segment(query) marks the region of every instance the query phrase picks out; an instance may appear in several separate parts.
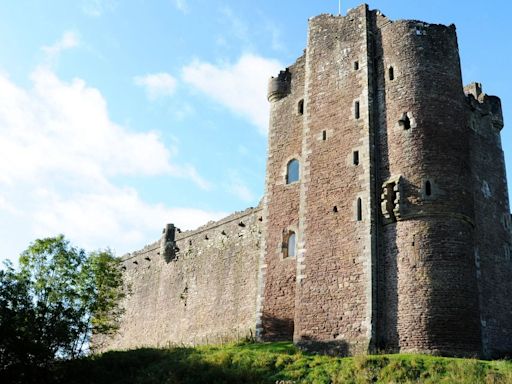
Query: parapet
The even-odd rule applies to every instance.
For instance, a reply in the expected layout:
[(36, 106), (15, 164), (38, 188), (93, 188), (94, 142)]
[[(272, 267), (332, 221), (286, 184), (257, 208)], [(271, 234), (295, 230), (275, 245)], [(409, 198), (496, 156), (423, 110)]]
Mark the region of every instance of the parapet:
[(483, 91), (481, 83), (474, 82), (464, 87), (464, 92), (471, 110), (474, 111), (476, 110), (480, 112), (481, 116), (485, 116), (490, 115), (491, 121), (494, 128), (501, 130), (504, 126), (502, 109), (501, 105), (501, 101), (499, 97), (486, 95)]
[(464, 87), (464, 92), (467, 96), (471, 95), (477, 100), (481, 101), (480, 98), (481, 94), (483, 96), (482, 88), (482, 84), (477, 82), (472, 82)]

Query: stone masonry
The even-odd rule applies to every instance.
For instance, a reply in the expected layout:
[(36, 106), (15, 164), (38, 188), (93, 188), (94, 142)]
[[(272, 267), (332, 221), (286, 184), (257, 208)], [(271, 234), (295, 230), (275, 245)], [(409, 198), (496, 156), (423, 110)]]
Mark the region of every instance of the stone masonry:
[(493, 357), (512, 354), (512, 227), (500, 133), (504, 125), (499, 97), (486, 95), (477, 82), (463, 88), (455, 27), (410, 20), (393, 21), (364, 4), (343, 16), (321, 15), (310, 19), (307, 46), (302, 57), (269, 81), (270, 118), (265, 193), (261, 205), (183, 234), (171, 224), (167, 225), (160, 241), (122, 258), (129, 293), (119, 334), (106, 341), (105, 348), (213, 343), (255, 336), (261, 340), (291, 340), (304, 348), (348, 355), (379, 350), (391, 352), (419, 352), (444, 355)]
[(167, 226), (165, 231), (174, 230), (174, 241), (169, 241), (168, 233), (164, 233), (161, 240), (133, 253), (123, 257), (124, 278), (128, 293), (124, 302), (125, 313), (121, 321), (120, 330), (112, 339), (95, 341), (100, 349), (123, 349), (148, 346), (189, 345), (215, 343), (254, 337), (255, 333), (255, 301), (257, 294), (257, 275), (262, 223), (260, 208), (251, 208), (243, 212), (233, 214), (218, 222), (208, 224), (193, 231), (182, 232), (172, 226)]

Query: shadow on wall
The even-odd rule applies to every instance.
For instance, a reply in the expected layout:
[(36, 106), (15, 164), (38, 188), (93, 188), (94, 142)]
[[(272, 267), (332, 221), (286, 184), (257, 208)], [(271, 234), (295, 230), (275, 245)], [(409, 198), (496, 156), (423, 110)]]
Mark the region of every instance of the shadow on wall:
[[(322, 340), (310, 335), (303, 335), (300, 340), (294, 342), (296, 346), (308, 353), (313, 353), (324, 354), (334, 356), (349, 356), (354, 354), (355, 350), (348, 342), (342, 339)], [(261, 337), (262, 341), (293, 341), (294, 322), (293, 319), (285, 318), (278, 318), (265, 315), (262, 318), (263, 331)]]
[(387, 247), (382, 246), (382, 250), (379, 262), (382, 267), (379, 273), (378, 305), (385, 310), (380, 310), (377, 331), (377, 341), (376, 348), (380, 351), (385, 351), (389, 353), (397, 353), (399, 349), (398, 320), (398, 265), (397, 260), (398, 250), (398, 246), (396, 242), (397, 232), (396, 222), (386, 226), (381, 231)]
[(316, 353), (329, 355), (334, 356), (347, 356), (351, 355), (350, 348), (349, 344), (344, 340), (319, 340), (312, 336), (304, 335), (302, 339), (296, 342), (296, 346), (309, 353)]
[(294, 325), (294, 320), (289, 318), (278, 318), (266, 315), (262, 315), (262, 325), (263, 331), (261, 336), (263, 341), (293, 341)]
[[(350, 356), (350, 351), (349, 344), (344, 340), (321, 340), (309, 335), (304, 335), (300, 340), (295, 343), (298, 347), (307, 352), (325, 354), (333, 356)], [(294, 320), (289, 318), (278, 318), (266, 315), (262, 315), (262, 325), (263, 329), (261, 337), (262, 341), (293, 341), (294, 325)]]
[[(382, 185), (392, 177), (390, 168), (391, 157), (390, 150), (391, 139), (389, 135), (393, 131), (393, 126), (388, 126), (388, 113), (393, 113), (393, 111), (388, 112), (388, 96), (387, 89), (394, 81), (395, 85), (398, 80), (392, 67), (386, 68), (383, 60), (376, 59), (384, 57), (382, 34), (376, 19), (377, 15), (373, 13), (372, 20), (372, 30), (375, 31), (372, 48), (374, 58), (373, 93), (378, 96), (374, 99), (373, 112), (377, 127), (375, 135), (376, 181), (376, 201), (375, 212), (377, 231), (377, 264), (375, 287), (377, 314), (376, 334), (375, 346), (378, 351), (398, 352), (398, 266), (397, 261), (398, 247), (396, 241), (397, 233), (396, 222), (386, 223), (381, 211), (382, 195), (385, 191)], [(403, 189), (408, 191), (411, 187), (407, 180), (401, 179)], [(393, 220), (397, 221), (393, 214)]]

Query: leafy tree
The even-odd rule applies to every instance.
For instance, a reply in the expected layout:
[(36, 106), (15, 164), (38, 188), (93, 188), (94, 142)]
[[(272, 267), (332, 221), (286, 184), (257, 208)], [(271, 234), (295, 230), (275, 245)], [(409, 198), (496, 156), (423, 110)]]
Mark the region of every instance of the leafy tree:
[(56, 237), (35, 240), (20, 256), (18, 270), (13, 269), (12, 264), (7, 263), (4, 270), (0, 272), (0, 376), (5, 375), (16, 376), (19, 382), (27, 382), (35, 375), (39, 375), (38, 382), (43, 382), (41, 375), (56, 358), (75, 358), (87, 351), (93, 334), (109, 334), (117, 330), (117, 322), (122, 312), (119, 303), (123, 296), (122, 283), (122, 274), (119, 267), (119, 259), (115, 258), (110, 250), (98, 251), (87, 254), (84, 250), (74, 247), (61, 235)]

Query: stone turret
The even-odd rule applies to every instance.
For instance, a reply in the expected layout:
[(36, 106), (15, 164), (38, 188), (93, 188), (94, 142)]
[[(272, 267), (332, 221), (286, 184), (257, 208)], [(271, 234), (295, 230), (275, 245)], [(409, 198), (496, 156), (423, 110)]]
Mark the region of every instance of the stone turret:
[(287, 95), (290, 91), (291, 75), (288, 68), (285, 71), (281, 71), (277, 77), (273, 77), (269, 80), (268, 87), (268, 99), (270, 102), (279, 100)]

